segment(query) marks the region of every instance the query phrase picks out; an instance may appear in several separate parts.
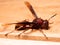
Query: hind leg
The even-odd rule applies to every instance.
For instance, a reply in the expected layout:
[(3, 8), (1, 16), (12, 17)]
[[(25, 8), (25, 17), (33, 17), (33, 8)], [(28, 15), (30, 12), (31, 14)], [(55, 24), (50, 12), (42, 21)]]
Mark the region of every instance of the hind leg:
[(23, 32), (18, 34), (18, 36), (17, 34), (18, 38), (20, 38), (22, 34), (26, 32), (28, 30), (23, 30)]
[[(6, 34), (4, 35), (6, 36), (10, 33), (14, 32), (16, 30), (12, 30), (14, 31), (9, 32)], [(18, 30), (20, 28), (22, 27), (20, 27), (15, 29)]]
[(14, 29), (13, 31), (6, 33), (5, 35), (7, 38), (8, 34), (9, 34), (15, 31)]
[(22, 34), (28, 30), (24, 30), (26, 28), (19, 26), (21, 27), (19, 27), (15, 30), (19, 30), (19, 31), (23, 30), (24, 31), (23, 32), (18, 34), (17, 36), (20, 37), (21, 35)]

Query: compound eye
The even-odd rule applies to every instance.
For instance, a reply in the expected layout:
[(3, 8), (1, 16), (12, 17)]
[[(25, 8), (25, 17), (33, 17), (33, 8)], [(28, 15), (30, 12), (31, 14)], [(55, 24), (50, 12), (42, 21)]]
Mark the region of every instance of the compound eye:
[(42, 23), (46, 26), (48, 26), (49, 25), (47, 20), (46, 20)]
[(44, 21), (43, 24), (46, 24), (48, 22)]
[(48, 21), (46, 20), (44, 20), (44, 23), (48, 23)]
[(43, 30), (44, 29), (48, 29), (49, 27), (48, 21), (46, 20), (45, 19), (42, 25)]

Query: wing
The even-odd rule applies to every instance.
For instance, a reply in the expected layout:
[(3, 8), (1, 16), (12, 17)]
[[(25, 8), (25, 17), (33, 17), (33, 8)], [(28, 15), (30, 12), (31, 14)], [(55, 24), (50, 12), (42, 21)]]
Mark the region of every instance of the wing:
[(27, 29), (32, 27), (32, 25), (36, 24), (33, 22), (21, 22), (19, 23), (15, 26), (15, 30), (17, 27), (19, 30), (23, 29)]
[(34, 23), (32, 22), (20, 22), (16, 24), (15, 29), (18, 30), (30, 29)]
[(10, 25), (14, 24), (21, 25), (19, 26), (27, 25), (34, 24), (34, 22), (19, 22), (17, 23), (11, 23), (3, 24), (2, 26)]
[(25, 4), (29, 9), (35, 18), (38, 18), (33, 8), (29, 2), (25, 2)]

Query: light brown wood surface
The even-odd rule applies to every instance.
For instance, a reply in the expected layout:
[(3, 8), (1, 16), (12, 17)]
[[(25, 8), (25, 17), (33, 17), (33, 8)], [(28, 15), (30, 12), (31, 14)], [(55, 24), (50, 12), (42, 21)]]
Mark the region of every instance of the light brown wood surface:
[[(48, 41), (54, 41), (58, 42), (59, 41), (60, 43), (60, 0), (0, 0), (0, 22), (4, 24), (6, 23), (10, 23), (22, 21), (26, 19), (29, 19), (27, 20), (32, 21), (34, 18), (30, 11), (29, 10), (24, 3), (24, 1), (28, 1), (33, 7), (38, 17), (41, 17), (43, 19), (48, 19), (53, 15), (56, 13), (58, 14), (48, 22), (51, 22), (49, 23), (53, 22), (53, 24), (50, 24), (50, 29), (48, 30), (43, 30), (46, 35), (48, 38), (47, 42)], [(38, 31), (33, 31), (32, 33), (26, 34), (21, 34), (24, 36), (20, 37), (20, 39), (33, 40), (46, 40), (46, 39), (41, 32), (37, 30)], [(4, 25), (2, 29), (0, 26), (1, 29), (0, 30), (0, 35), (1, 39), (3, 36), (5, 39), (5, 34), (12, 31), (13, 29), (14, 31), (14, 25), (11, 26), (7, 26), (7, 29), (3, 29), (4, 27)], [(18, 38), (18, 36), (17, 35), (22, 31), (15, 31), (13, 32), (8, 34), (7, 38), (19, 39)]]

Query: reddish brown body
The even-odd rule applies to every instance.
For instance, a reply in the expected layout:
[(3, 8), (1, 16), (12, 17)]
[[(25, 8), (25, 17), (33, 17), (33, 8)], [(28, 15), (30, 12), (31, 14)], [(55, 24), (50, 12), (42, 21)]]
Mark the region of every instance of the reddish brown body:
[[(49, 29), (49, 22), (47, 20), (42, 20), (41, 18), (34, 19), (32, 22), (24, 21), (24, 22), (20, 22), (20, 24), (23, 24), (23, 26), (21, 26), (18, 24), (16, 25), (15, 29), (19, 28), (18, 30), (25, 30), (25, 29)], [(27, 25), (29, 25), (27, 26)], [(20, 28), (19, 28), (20, 27)]]

